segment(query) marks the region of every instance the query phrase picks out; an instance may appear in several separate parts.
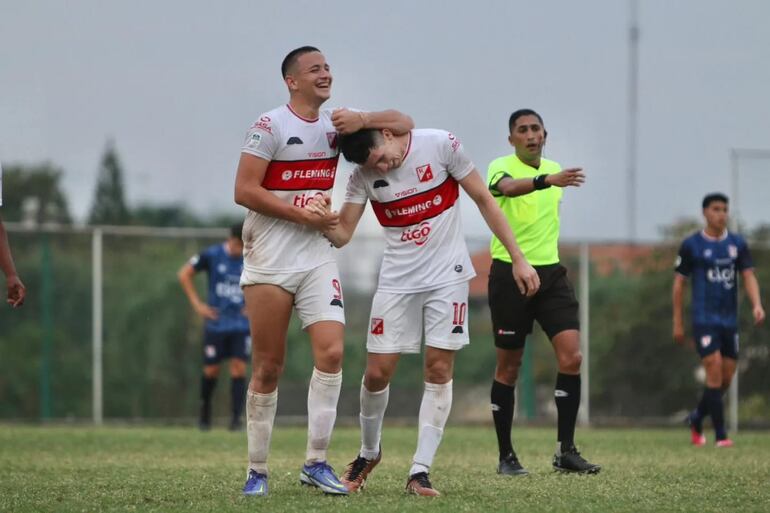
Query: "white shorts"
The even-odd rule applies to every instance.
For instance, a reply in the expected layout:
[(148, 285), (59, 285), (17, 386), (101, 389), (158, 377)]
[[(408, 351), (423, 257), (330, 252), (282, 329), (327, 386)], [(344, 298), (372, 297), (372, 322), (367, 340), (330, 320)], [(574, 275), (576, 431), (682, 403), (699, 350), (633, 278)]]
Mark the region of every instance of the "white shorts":
[(337, 321), (344, 324), (345, 320), (342, 290), (340, 283), (338, 270), (336, 262), (328, 262), (311, 270), (297, 273), (262, 273), (250, 271), (244, 268), (240, 281), (240, 287), (259, 284), (269, 284), (281, 287), (288, 292), (294, 295), (294, 307), (302, 323), (302, 330), (315, 323), (322, 321)]
[(370, 318), (370, 327), (367, 339), (367, 351), (371, 353), (419, 353), (423, 335), (427, 346), (450, 350), (458, 350), (469, 343), (467, 316), (467, 310), (469, 283), (464, 282), (429, 291), (414, 293), (392, 293), (378, 291), (374, 296)]

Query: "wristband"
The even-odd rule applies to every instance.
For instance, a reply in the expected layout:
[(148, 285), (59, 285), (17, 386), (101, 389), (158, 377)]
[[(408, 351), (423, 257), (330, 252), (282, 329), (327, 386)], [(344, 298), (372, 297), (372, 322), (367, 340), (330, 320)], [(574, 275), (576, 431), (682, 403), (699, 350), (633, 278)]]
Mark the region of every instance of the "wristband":
[(542, 190), (551, 187), (550, 185), (546, 184), (546, 180), (547, 174), (542, 174), (533, 178), (533, 185), (535, 190)]

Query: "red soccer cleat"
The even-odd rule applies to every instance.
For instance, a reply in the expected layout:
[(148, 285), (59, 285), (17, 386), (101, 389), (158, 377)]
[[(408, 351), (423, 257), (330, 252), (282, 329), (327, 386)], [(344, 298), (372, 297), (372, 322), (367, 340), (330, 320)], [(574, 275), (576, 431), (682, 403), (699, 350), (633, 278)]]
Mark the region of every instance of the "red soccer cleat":
[(715, 447), (720, 448), (727, 448), (732, 447), (734, 446), (734, 442), (730, 439), (725, 439), (721, 440), (717, 440), (715, 446)]
[(691, 441), (692, 445), (699, 447), (706, 445), (706, 438), (704, 434), (699, 432), (693, 427), (691, 427)]

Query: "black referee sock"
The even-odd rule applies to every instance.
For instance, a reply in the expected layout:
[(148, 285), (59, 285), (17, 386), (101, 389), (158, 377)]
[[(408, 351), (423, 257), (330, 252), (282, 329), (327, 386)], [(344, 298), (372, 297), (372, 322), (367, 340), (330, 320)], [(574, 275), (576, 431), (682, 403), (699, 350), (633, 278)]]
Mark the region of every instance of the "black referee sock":
[(238, 422), (242, 415), (245, 398), (246, 386), (246, 379), (243, 377), (239, 377), (235, 378), (231, 378), (231, 393), (232, 415), (232, 419), (234, 422)]
[(495, 426), (500, 457), (501, 460), (513, 451), (511, 437), (512, 422), (513, 418), (515, 397), (514, 392), (515, 386), (508, 386), (493, 379), (491, 391), (491, 405), (493, 418)]
[(560, 442), (562, 451), (574, 445), (574, 435), (577, 416), (580, 404), (581, 386), (581, 379), (580, 375), (571, 375), (558, 373), (554, 393), (558, 416), (558, 442)]
[(201, 382), (201, 403), (200, 422), (206, 424), (210, 424), (211, 420), (211, 399), (217, 382), (217, 378), (209, 378), (204, 375)]

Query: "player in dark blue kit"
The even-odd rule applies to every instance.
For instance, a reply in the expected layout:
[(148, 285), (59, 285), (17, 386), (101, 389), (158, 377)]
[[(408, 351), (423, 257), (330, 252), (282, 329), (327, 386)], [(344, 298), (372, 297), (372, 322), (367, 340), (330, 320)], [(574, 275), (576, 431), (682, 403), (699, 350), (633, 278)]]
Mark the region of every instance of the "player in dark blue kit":
[(702, 205), (707, 227), (683, 241), (677, 260), (673, 289), (673, 336), (676, 343), (683, 344), (685, 340), (682, 312), (683, 292), (688, 277), (692, 280), (692, 325), (694, 342), (706, 374), (706, 385), (701, 400), (696, 409), (688, 415), (692, 445), (701, 446), (706, 443), (702, 424), (705, 417), (710, 415), (715, 432), (717, 447), (729, 447), (734, 444), (727, 436), (724, 423), (722, 394), (729, 386), (735, 372), (738, 353), (737, 285), (739, 273), (752, 306), (753, 321), (758, 325), (764, 321), (765, 313), (761, 303), (759, 288), (748, 246), (743, 238), (727, 231), (728, 209), (728, 198), (722, 194), (716, 193), (705, 196)]
[[(211, 398), (218, 378), (220, 361), (230, 358), (232, 410), (230, 430), (239, 430), (242, 425), (241, 419), (245, 397), (247, 362), (250, 356), (249, 323), (243, 313), (244, 301), (239, 282), (243, 267), (243, 243), (241, 238), (242, 224), (231, 226), (230, 235), (224, 243), (211, 246), (189, 260), (178, 272), (179, 280), (194, 310), (205, 319), (204, 344), (204, 361), (201, 394), (202, 399), (199, 424), (200, 430), (209, 430), (211, 425)], [(206, 271), (208, 276), (207, 301), (202, 302), (193, 283), (193, 276), (200, 271)]]

